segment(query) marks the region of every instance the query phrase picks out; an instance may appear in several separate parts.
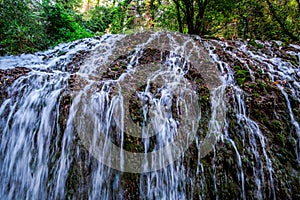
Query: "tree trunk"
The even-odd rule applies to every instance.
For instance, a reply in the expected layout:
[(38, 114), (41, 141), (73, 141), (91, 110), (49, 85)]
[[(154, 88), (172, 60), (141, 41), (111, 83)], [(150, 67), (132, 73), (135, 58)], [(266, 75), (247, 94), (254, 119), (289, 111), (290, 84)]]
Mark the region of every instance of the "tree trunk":
[(181, 22), (180, 7), (179, 2), (177, 0), (173, 0), (176, 6), (177, 15), (177, 19), (179, 28), (179, 32), (182, 33), (183, 33), (182, 22)]
[(203, 24), (205, 12), (208, 2), (208, 0), (200, 1), (202, 0), (197, 0), (198, 6), (198, 13), (196, 17), (195, 31), (196, 33), (194, 34), (199, 34), (206, 31), (203, 30)]
[(299, 37), (295, 36), (292, 32), (289, 31), (287, 27), (284, 23), (276, 13), (276, 10), (275, 9), (270, 1), (271, 0), (267, 0), (267, 3), (272, 16), (274, 17), (274, 18), (279, 24), (283, 32), (284, 33), (288, 36), (293, 40), (295, 41), (299, 40)]
[(194, 11), (193, 7), (192, 2), (191, 0), (183, 0), (183, 4), (185, 5), (185, 9), (187, 10), (184, 11), (185, 17), (185, 21), (187, 25), (188, 29), (188, 33), (190, 34), (194, 34), (194, 22), (193, 24), (194, 18)]

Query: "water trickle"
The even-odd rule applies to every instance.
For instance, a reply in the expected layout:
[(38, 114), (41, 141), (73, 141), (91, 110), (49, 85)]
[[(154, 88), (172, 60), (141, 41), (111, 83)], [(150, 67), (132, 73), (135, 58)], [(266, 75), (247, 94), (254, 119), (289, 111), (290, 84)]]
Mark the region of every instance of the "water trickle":
[[(245, 41), (230, 41), (206, 40), (198, 37), (172, 33), (159, 33), (145, 32), (131, 35), (107, 35), (97, 38), (81, 40), (66, 44), (62, 44), (50, 50), (30, 55), (6, 56), (0, 58), (0, 171), (1, 179), (0, 196), (6, 199), (61, 199), (70, 198), (93, 199), (245, 199), (249, 197), (259, 199), (276, 199), (287, 195), (292, 198), (298, 195), (293, 186), (286, 186), (280, 179), (285, 175), (295, 182), (299, 174), (300, 134), (298, 109), (299, 103), (299, 69), (300, 47), (294, 44), (284, 48), (277, 42), (255, 42), (264, 48), (255, 49)], [(269, 111), (268, 122), (259, 113), (256, 107), (262, 105)], [(282, 170), (282, 159), (287, 160), (294, 174)], [(282, 158), (283, 153), (289, 158)]]

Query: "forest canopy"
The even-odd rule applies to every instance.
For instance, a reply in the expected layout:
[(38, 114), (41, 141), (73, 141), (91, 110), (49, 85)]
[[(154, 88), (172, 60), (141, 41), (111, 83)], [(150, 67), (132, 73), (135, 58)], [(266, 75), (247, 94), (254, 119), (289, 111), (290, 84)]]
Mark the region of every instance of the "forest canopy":
[(300, 22), (300, 0), (179, 0), (111, 0), (109, 1), (101, 0), (0, 0), (0, 55), (11, 54), (28, 53), (49, 48), (63, 42), (68, 42), (82, 38), (91, 37), (108, 33), (123, 33), (146, 29), (178, 31), (182, 33), (195, 34), (204, 37), (243, 38), (241, 39), (280, 40), (286, 42), (299, 42), (300, 38), (299, 34)]

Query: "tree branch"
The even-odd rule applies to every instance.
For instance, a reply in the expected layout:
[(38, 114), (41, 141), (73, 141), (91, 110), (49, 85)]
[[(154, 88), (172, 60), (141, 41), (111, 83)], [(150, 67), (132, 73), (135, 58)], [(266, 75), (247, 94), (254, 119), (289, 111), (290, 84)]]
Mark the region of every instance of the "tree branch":
[(285, 24), (284, 24), (276, 13), (276, 11), (271, 2), (269, 1), (271, 0), (266, 0), (270, 11), (272, 16), (274, 17), (274, 18), (279, 24), (282, 29), (283, 32), (293, 40), (297, 41), (298, 39), (299, 41), (299, 37), (295, 36), (292, 32), (290, 32)]

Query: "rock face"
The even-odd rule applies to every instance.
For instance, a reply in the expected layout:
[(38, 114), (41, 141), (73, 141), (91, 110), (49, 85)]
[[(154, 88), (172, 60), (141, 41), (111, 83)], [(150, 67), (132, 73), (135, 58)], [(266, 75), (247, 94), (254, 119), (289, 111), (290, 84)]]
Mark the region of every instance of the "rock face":
[[(258, 41), (253, 43), (240, 41), (208, 41), (216, 47), (212, 50), (212, 54), (218, 55), (219, 64), (228, 78), (228, 74), (232, 74), (235, 80), (233, 85), (227, 88), (228, 102), (230, 105), (227, 112), (228, 124), (228, 133), (234, 142), (240, 155), (245, 177), (245, 193), (248, 199), (257, 198), (254, 180), (250, 178), (257, 176), (254, 168), (260, 168), (262, 173), (258, 172), (259, 176), (270, 176), (271, 173), (274, 180), (268, 180), (261, 185), (262, 194), (259, 198), (267, 199), (274, 198), (283, 199), (281, 198), (295, 199), (299, 198), (299, 193), (296, 188), (298, 188), (300, 183), (299, 174), (299, 128), (298, 124), (299, 120), (299, 76), (297, 73), (299, 70), (299, 46), (280, 47), (276, 42), (269, 42), (261, 43)], [(228, 156), (228, 152), (235, 155), (235, 150), (231, 143), (227, 141), (216, 149), (217, 168), (226, 170), (218, 173), (220, 189), (220, 194), (224, 194), (222, 199), (232, 195), (231, 198), (235, 198), (236, 193), (228, 192), (234, 188), (239, 188), (232, 179), (235, 177), (232, 173), (240, 168), (233, 163), (234, 155)], [(259, 126), (251, 130), (247, 127), (249, 122), (237, 114), (241, 108), (245, 110), (245, 114)], [(244, 99), (245, 107), (239, 105), (240, 101), (237, 97), (237, 88), (243, 89), (242, 98)], [(252, 136), (246, 134), (253, 130), (260, 131), (264, 137), (263, 142), (259, 135)], [(263, 158), (257, 158), (255, 152), (268, 155)], [(272, 170), (268, 170), (270, 162), (272, 163)], [(265, 163), (265, 166), (257, 166), (262, 164)], [(257, 146), (252, 144), (258, 142)], [(263, 153), (264, 145), (266, 149)], [(269, 187), (274, 183), (274, 187)], [(227, 179), (223, 177), (232, 177)], [(227, 64), (227, 68), (223, 66)]]
[(16, 67), (16, 68), (4, 70), (0, 69), (0, 104), (2, 104), (3, 100), (9, 97), (10, 95), (8, 92), (7, 88), (8, 88), (12, 85), (15, 80), (25, 75), (31, 71), (30, 69), (23, 67)]
[[(128, 36), (120, 35), (110, 35), (90, 41), (78, 41), (38, 55), (42, 59), (20, 67), (0, 68), (0, 150), (0, 164), (1, 184), (0, 195), (9, 199), (30, 197), (34, 198), (77, 199), (97, 198), (112, 199), (154, 199), (158, 198), (181, 199), (300, 199), (300, 160), (299, 156), (300, 142), (300, 61), (300, 45), (283, 45), (278, 42), (205, 40), (197, 37), (171, 33), (158, 33), (146, 32)], [(106, 130), (114, 144), (129, 152), (141, 153), (155, 151), (167, 144), (159, 133), (146, 139), (129, 134), (121, 131), (119, 121), (105, 121), (107, 116), (114, 118), (114, 107), (117, 97), (127, 98), (128, 116), (124, 116), (125, 122), (128, 118), (141, 130), (151, 124), (151, 109), (156, 108), (157, 102), (165, 102), (166, 111), (163, 113), (170, 116), (165, 124), (170, 125), (173, 120), (178, 127), (184, 123), (183, 112), (182, 97), (176, 90), (168, 104), (164, 96), (171, 84), (180, 83), (181, 79), (188, 89), (197, 95), (201, 113), (195, 138), (181, 157), (165, 168), (147, 173), (137, 173), (121, 172), (102, 164), (87, 146), (82, 136), (82, 128), (76, 130), (78, 106), (82, 98), (96, 99), (97, 105), (90, 101), (91, 115), (99, 118), (100, 127)], [(147, 82), (139, 85), (133, 77), (137, 74), (142, 78), (149, 77)], [(177, 70), (166, 83), (162, 79), (168, 74)], [(223, 122), (215, 115), (223, 109)], [(109, 151), (105, 153), (107, 157), (112, 156)], [(128, 89), (121, 91), (120, 85)], [(82, 112), (82, 122), (86, 113)], [(172, 141), (172, 136), (164, 139)], [(9, 170), (15, 168), (15, 174)], [(211, 140), (211, 146), (206, 142)], [(204, 151), (205, 147), (211, 151)]]

